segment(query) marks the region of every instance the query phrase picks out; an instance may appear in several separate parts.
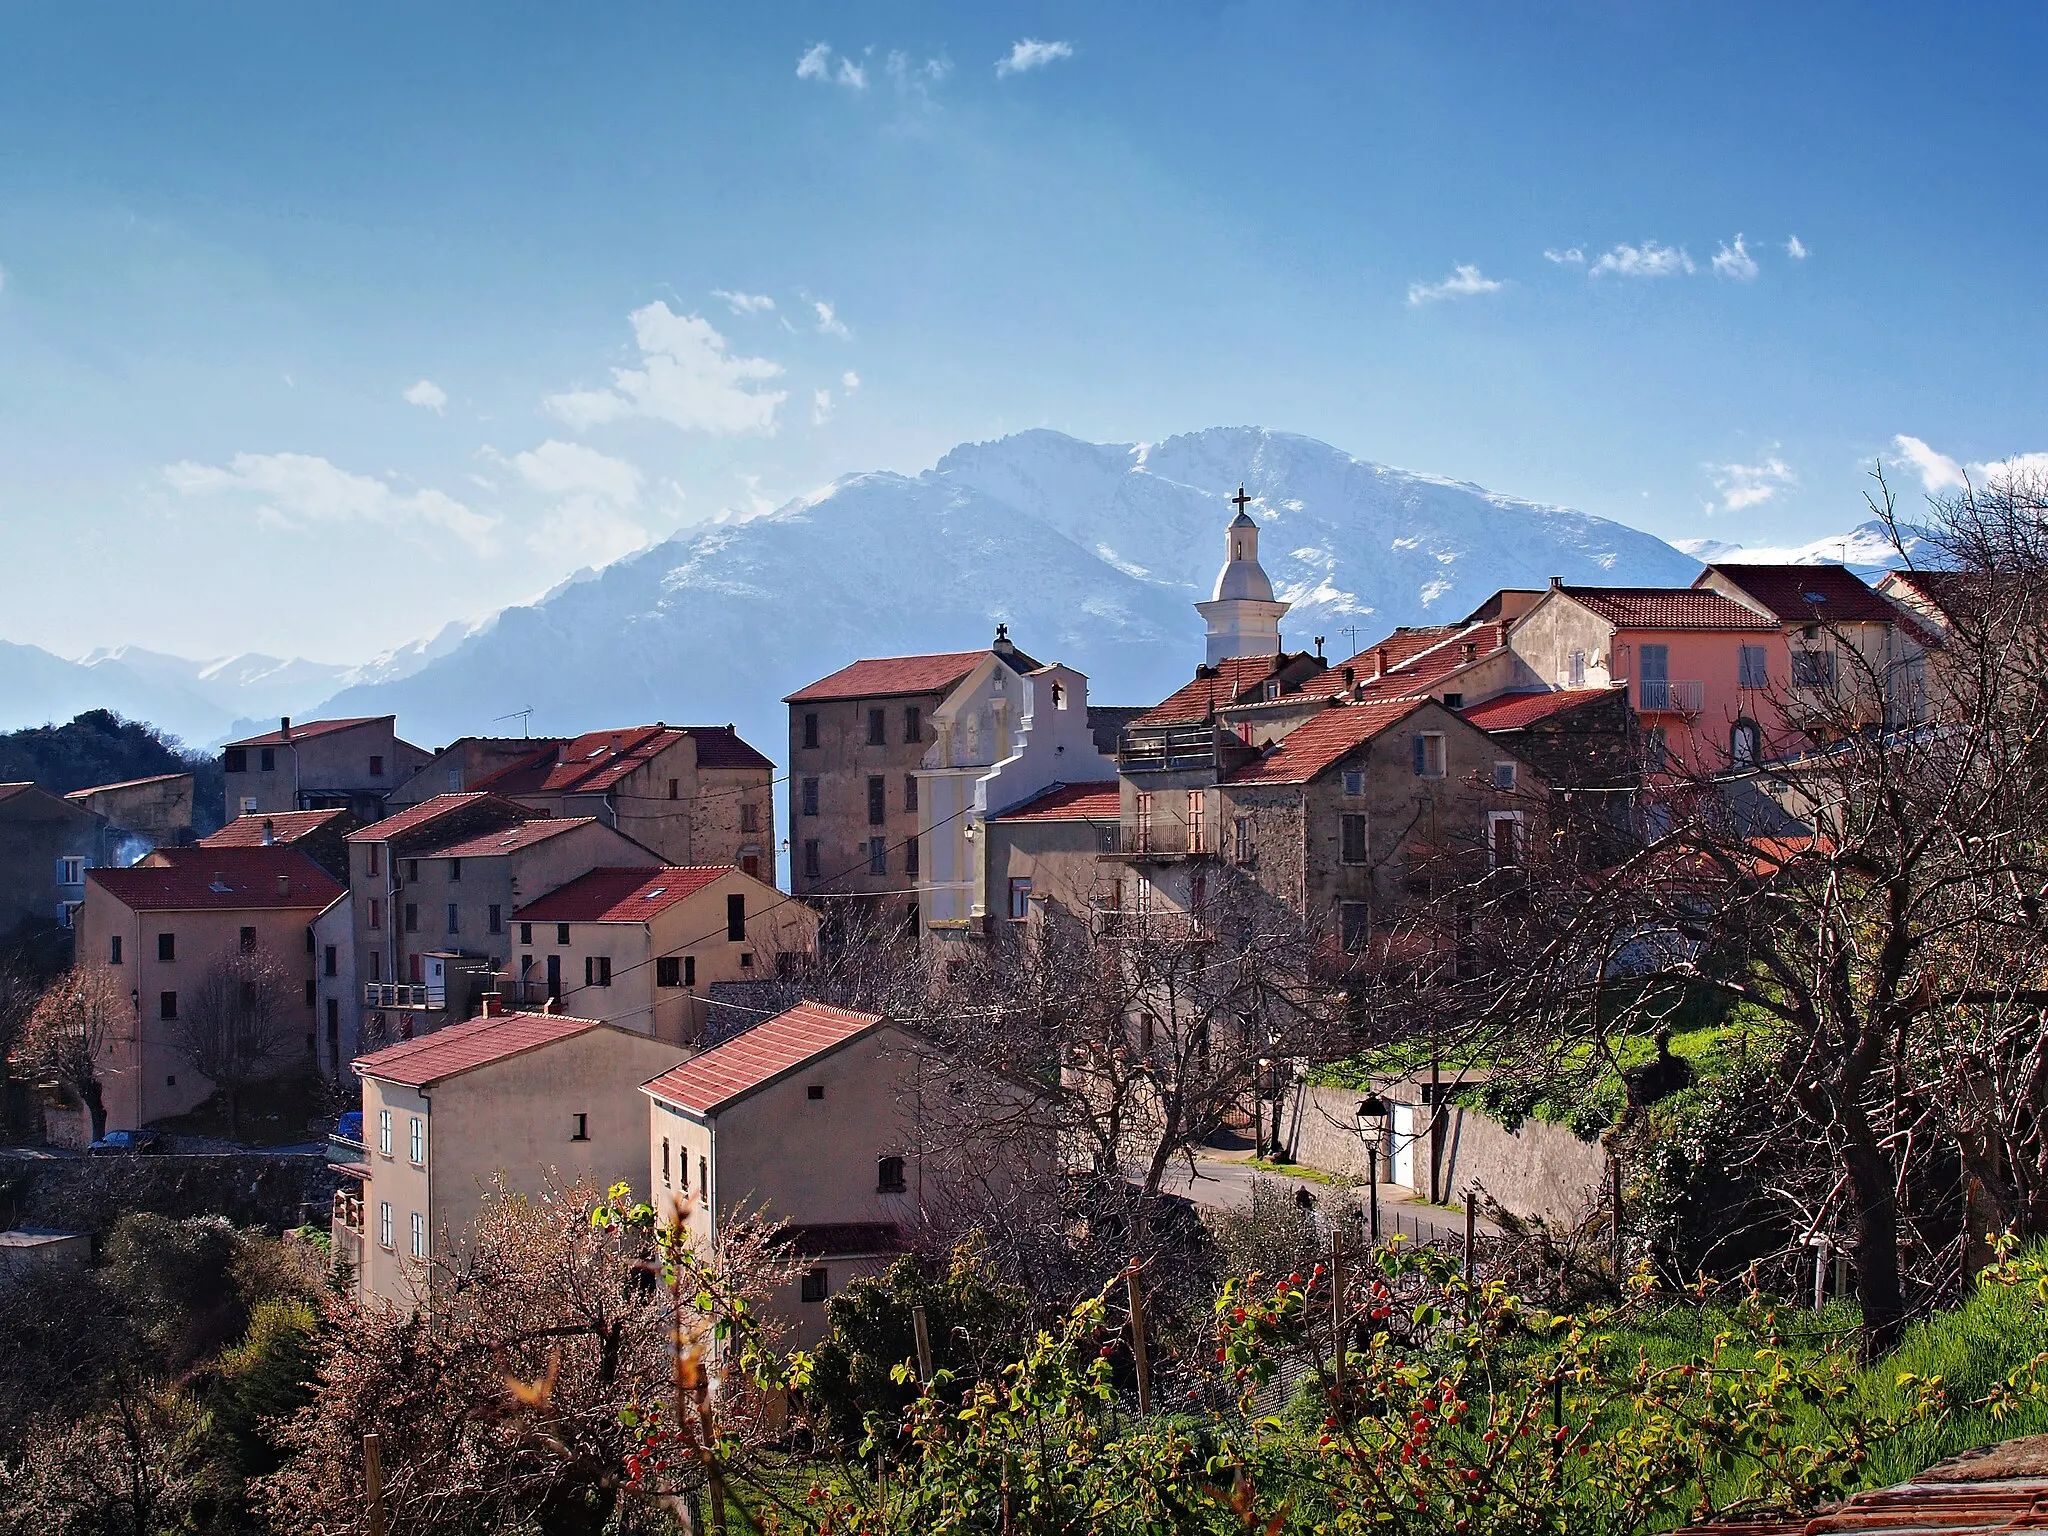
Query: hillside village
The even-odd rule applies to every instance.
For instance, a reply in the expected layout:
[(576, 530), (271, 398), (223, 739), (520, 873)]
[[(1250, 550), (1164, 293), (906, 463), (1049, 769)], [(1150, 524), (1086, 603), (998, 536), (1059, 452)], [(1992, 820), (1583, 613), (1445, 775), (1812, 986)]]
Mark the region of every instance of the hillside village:
[[(0, 924), (14, 929), (0, 1095), (0, 1288), (69, 1283), (149, 1221), (219, 1218), (277, 1234), (332, 1307), (325, 1386), (292, 1385), (298, 1428), (259, 1436), (270, 1499), (333, 1500), (365, 1529), (424, 1530), (433, 1469), (388, 1425), (370, 1464), (353, 1441), (339, 1483), (292, 1466), (330, 1452), (334, 1385), (400, 1319), (469, 1316), (455, 1293), (566, 1237), (507, 1209), (598, 1205), (597, 1230), (675, 1234), (661, 1264), (718, 1299), (753, 1286), (746, 1328), (831, 1363), (902, 1296), (921, 1297), (904, 1356), (853, 1370), (842, 1394), (901, 1413), (940, 1367), (976, 1379), (960, 1340), (927, 1338), (927, 1315), (974, 1305), (1048, 1318), (1092, 1292), (1129, 1298), (1129, 1352), (1102, 1347), (1104, 1399), (1221, 1401), (1199, 1320), (1254, 1267), (1285, 1278), (1258, 1349), (1308, 1355), (1256, 1371), (1287, 1399), (1369, 1365), (1386, 1288), (1516, 1285), (1558, 1311), (1623, 1297), (1632, 1271), (1682, 1283), (1704, 1272), (1859, 1319), (1876, 1357), (1998, 1259), (2001, 1231), (2039, 1232), (2037, 1095), (2001, 1129), (1973, 1121), (1962, 1172), (1842, 1118), (1882, 1114), (1859, 1046), (1770, 1086), (1787, 1038), (1872, 1027), (1841, 970), (1830, 1001), (1759, 923), (1818, 938), (1812, 880), (1872, 879), (1917, 829), (1872, 823), (1867, 795), (1925, 808), (1923, 774), (1957, 750), (1992, 778), (1966, 826), (2022, 814), (2010, 664), (2005, 586), (1981, 572), (1900, 568), (1869, 584), (1840, 565), (1709, 564), (1684, 587), (1549, 585), (1493, 592), (1461, 618), (1338, 647), (1292, 632), (1261, 558), (1259, 503), (1239, 488), (1211, 594), (1187, 619), (1185, 682), (1164, 699), (1096, 701), (1086, 671), (1001, 623), (980, 651), (827, 660), (822, 676), (788, 679), (786, 740), (748, 742), (731, 726), (591, 721), (578, 736), (408, 741), (396, 716), (280, 721), (220, 749), (218, 816), (183, 773), (68, 789), (0, 784)], [(782, 1418), (834, 1400), (817, 1378), (741, 1381), (740, 1331), (722, 1327), (708, 1360), (743, 1440), (802, 1482)], [(1928, 939), (1895, 913), (1888, 998), (1955, 987), (1956, 1007), (1983, 1011), (2000, 981), (1952, 954), (1968, 912)], [(715, 1431), (699, 1400), (701, 1450), (644, 1477), (650, 1504), (704, 1522)], [(631, 1504), (619, 1469), (577, 1486), (593, 1531)], [(1673, 1151), (1706, 1103), (1721, 1141), (1679, 1169)], [(2004, 874), (1963, 852), (1936, 885), (1986, 887)], [(2006, 1070), (1979, 1037), (1970, 1083)], [(1139, 1275), (1158, 1312), (1148, 1356)], [(2004, 958), (2030, 975), (2032, 930)], [(1772, 1496), (1818, 1499), (1824, 1478)]]

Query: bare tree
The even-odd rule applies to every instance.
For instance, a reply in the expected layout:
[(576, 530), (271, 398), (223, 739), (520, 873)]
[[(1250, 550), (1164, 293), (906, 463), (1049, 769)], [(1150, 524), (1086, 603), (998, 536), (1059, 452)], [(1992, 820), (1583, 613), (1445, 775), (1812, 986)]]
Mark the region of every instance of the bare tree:
[(101, 1073), (115, 1043), (134, 1019), (134, 1006), (103, 971), (89, 967), (75, 967), (45, 989), (29, 1014), (17, 1054), (31, 1070), (50, 1078), (86, 1106), (93, 1141), (105, 1136), (107, 1114)]
[(171, 1040), (222, 1093), (227, 1108), (230, 1137), (238, 1137), (241, 1097), (250, 1084), (275, 1074), (302, 1047), (293, 1017), (298, 1000), (290, 976), (269, 952), (256, 948), (226, 953), (208, 967), (191, 993), (170, 1033)]

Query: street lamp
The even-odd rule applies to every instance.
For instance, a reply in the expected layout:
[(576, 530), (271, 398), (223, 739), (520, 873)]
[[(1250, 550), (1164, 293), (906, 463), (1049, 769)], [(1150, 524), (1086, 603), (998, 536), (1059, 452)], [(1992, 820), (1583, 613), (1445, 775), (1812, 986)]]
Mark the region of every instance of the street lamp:
[(1359, 1101), (1355, 1111), (1355, 1120), (1367, 1153), (1370, 1192), (1369, 1205), (1369, 1231), (1372, 1244), (1377, 1249), (1380, 1237), (1380, 1223), (1378, 1189), (1378, 1161), (1381, 1142), (1390, 1121), (1390, 1111), (1384, 1099), (1375, 1095)]

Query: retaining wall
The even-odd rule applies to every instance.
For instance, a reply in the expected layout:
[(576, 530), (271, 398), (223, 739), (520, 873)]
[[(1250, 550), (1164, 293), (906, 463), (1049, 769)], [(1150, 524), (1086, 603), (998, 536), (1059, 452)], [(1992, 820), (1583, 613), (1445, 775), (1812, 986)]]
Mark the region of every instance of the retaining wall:
[(42, 1227), (102, 1235), (127, 1211), (150, 1211), (173, 1219), (218, 1214), (239, 1225), (284, 1229), (299, 1225), (308, 1215), (324, 1225), (337, 1179), (324, 1154), (234, 1153), (182, 1155), (42, 1156), (0, 1148), (0, 1227)]

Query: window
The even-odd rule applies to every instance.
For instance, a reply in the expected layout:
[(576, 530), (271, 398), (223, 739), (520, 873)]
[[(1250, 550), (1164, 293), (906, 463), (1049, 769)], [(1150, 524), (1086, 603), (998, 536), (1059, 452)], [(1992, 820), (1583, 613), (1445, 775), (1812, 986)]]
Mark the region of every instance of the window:
[(157, 935), (157, 955), (159, 962), (170, 962), (176, 959), (176, 947), (175, 934), (166, 932)]
[(908, 744), (916, 744), (920, 742), (922, 733), (921, 710), (919, 706), (912, 705), (904, 707), (903, 718), (903, 743)]
[(1446, 692), (1442, 697), (1441, 701), (1446, 708), (1454, 710), (1462, 709), (1464, 705), (1464, 700), (1462, 692)]
[(256, 950), (258, 942), (256, 928), (252, 926), (243, 926), (239, 929), (238, 944), (240, 951), (244, 953), (251, 953)]
[(1640, 707), (1647, 709), (1668, 709), (1672, 703), (1669, 675), (1668, 646), (1663, 644), (1643, 644), (1639, 651), (1638, 683)]
[(757, 833), (759, 829), (759, 820), (758, 807), (751, 802), (742, 805), (740, 809), (740, 829), (742, 833)]
[(1029, 916), (1030, 901), (1032, 892), (1032, 881), (1028, 878), (1011, 878), (1008, 883), (1009, 900), (1008, 915), (1013, 920), (1023, 920)]
[(447, 788), (450, 793), (460, 792), (462, 787), (462, 770), (458, 767), (451, 767), (446, 770)]
[(556, 945), (565, 946), (570, 943), (570, 925), (566, 923), (557, 923), (556, 928)]
[(410, 883), (416, 883), (419, 879), (419, 861), (415, 859), (408, 859), (405, 863), (405, 880)]
[(687, 1151), (678, 1155), (677, 1162), (678, 1177), (681, 1188), (686, 1195), (690, 1189), (689, 1161)]
[(887, 843), (883, 837), (875, 837), (868, 840), (868, 873), (872, 876), (885, 876), (887, 872)]
[(814, 1101), (824, 1100), (825, 1092), (823, 1085), (808, 1085), (807, 1090), (807, 1100)]
[(1732, 728), (1730, 755), (1732, 765), (1738, 768), (1755, 767), (1760, 755), (1760, 730), (1754, 721), (1738, 720)]
[(1141, 791), (1136, 794), (1136, 851), (1145, 852), (1150, 850), (1152, 810), (1152, 792)]
[(1444, 778), (1446, 773), (1445, 758), (1445, 739), (1441, 733), (1419, 733), (1413, 739), (1413, 769), (1416, 776), (1427, 778)]
[(577, 1112), (572, 1115), (572, 1133), (571, 1140), (577, 1142), (589, 1140), (588, 1125), (588, 1115), (584, 1112)]
[(1234, 857), (1235, 861), (1241, 864), (1248, 864), (1253, 861), (1254, 851), (1252, 824), (1251, 818), (1241, 816), (1234, 819), (1233, 827)]
[(697, 1166), (698, 1170), (699, 1200), (700, 1205), (709, 1206), (708, 1158), (699, 1156)]
[(383, 926), (383, 904), (380, 898), (371, 898), (368, 903), (367, 927), (372, 930), (381, 930)]
[(410, 1246), (411, 1256), (417, 1260), (424, 1260), (427, 1256), (427, 1246), (426, 1223), (423, 1213), (413, 1212), (410, 1216)]
[(315, 934), (313, 929), (309, 924), (304, 931), (305, 943), (305, 952), (309, 955), (316, 954)]
[(656, 987), (676, 988), (682, 986), (681, 957), (670, 956), (656, 958)]
[(1668, 760), (1667, 740), (1665, 728), (1661, 726), (1654, 726), (1643, 729), (1643, 751), (1645, 768), (1651, 771), (1662, 771), (1666, 768)]
[(381, 968), (382, 955), (381, 951), (372, 950), (369, 957), (370, 965), (370, 980), (375, 981), (382, 981)]
[(1792, 652), (1792, 683), (1795, 688), (1832, 689), (1835, 683), (1835, 657), (1832, 651), (1809, 649), (1803, 649)]
[(878, 746), (886, 745), (886, 711), (881, 708), (870, 708), (867, 712), (867, 744)]
[(77, 856), (66, 856), (58, 860), (58, 884), (65, 886), (79, 886), (83, 884), (86, 865), (85, 858)]
[(667, 798), (671, 801), (679, 800), (680, 781), (676, 778), (670, 778), (667, 782)]
[(1269, 680), (1264, 684), (1263, 695), (1265, 700), (1274, 701), (1279, 699), (1281, 695), (1281, 683), (1276, 679)]
[(1739, 648), (1739, 662), (1738, 687), (1745, 689), (1762, 689), (1768, 686), (1767, 652), (1764, 646), (1743, 644)]
[(819, 1265), (806, 1271), (801, 1278), (801, 1302), (806, 1303), (821, 1303), (827, 1300), (829, 1292), (829, 1278), (827, 1269)]
[(260, 750), (260, 770), (267, 773), (275, 770), (275, 753), (273, 748), (265, 747)]
[(1053, 706), (1056, 711), (1065, 711), (1068, 707), (1067, 695), (1064, 683), (1054, 681), (1051, 689)]
[(373, 778), (381, 778), (384, 774), (384, 759), (382, 755), (371, 755), (369, 759), (369, 775)]
[(900, 1193), (906, 1191), (905, 1172), (905, 1159), (900, 1156), (883, 1156), (878, 1159), (878, 1174), (877, 1191), (883, 1193)]
[(1141, 1050), (1148, 1055), (1155, 1049), (1157, 1034), (1157, 1019), (1154, 1014), (1147, 1012), (1141, 1016)]
[(607, 956), (586, 956), (584, 968), (584, 986), (589, 987), (609, 987), (611, 983), (611, 958)]
[(867, 805), (868, 825), (878, 826), (883, 825), (886, 817), (886, 804), (885, 781), (881, 776), (870, 776), (867, 780)]
[(1369, 860), (1368, 817), (1362, 813), (1347, 813), (1340, 815), (1340, 862), (1347, 865), (1364, 865)]
[(404, 904), (404, 931), (409, 932), (418, 932), (418, 909), (417, 904), (409, 902)]
[(409, 1116), (409, 1161), (415, 1166), (423, 1166), (426, 1160), (426, 1123), (422, 1116)]
[(325, 1003), (325, 1019), (329, 1053), (334, 1065), (340, 1067), (339, 1034), (339, 1000), (331, 997)]
[(393, 1249), (393, 1209), (390, 1201), (379, 1202), (378, 1240), (381, 1247), (387, 1250)]
[(697, 982), (696, 969), (696, 960), (694, 956), (684, 956), (683, 961), (683, 983), (685, 987), (693, 987)]
[(727, 933), (728, 942), (744, 942), (746, 938), (746, 897), (743, 893), (728, 894), (725, 901)]
[(109, 942), (109, 957), (108, 964), (113, 965), (119, 965), (123, 963), (123, 941), (121, 935), (111, 935)]
[(664, 1137), (661, 1142), (661, 1160), (660, 1165), (662, 1184), (666, 1187), (672, 1187), (671, 1168), (671, 1151), (669, 1139)]
[(523, 921), (519, 926), (519, 942), (523, 945), (529, 945), (533, 942), (532, 937), (532, 923)]
[(1365, 773), (1361, 770), (1348, 770), (1344, 772), (1342, 781), (1344, 794), (1349, 797), (1359, 797), (1365, 793)]
[(919, 808), (919, 789), (917, 776), (913, 774), (906, 774), (904, 778), (904, 808), (906, 812), (915, 813)]
[(1344, 901), (1339, 904), (1340, 937), (1343, 949), (1348, 953), (1357, 953), (1365, 947), (1369, 933), (1369, 903), (1354, 901)]
[(1148, 915), (1152, 911), (1153, 885), (1150, 877), (1140, 872), (1136, 877), (1136, 890), (1135, 911), (1142, 917)]
[(366, 873), (372, 877), (380, 875), (382, 871), (382, 844), (372, 843), (366, 847)]
[(1567, 684), (1574, 689), (1585, 686), (1586, 674), (1586, 655), (1582, 649), (1575, 649), (1570, 652), (1567, 663)]
[(380, 1109), (378, 1113), (378, 1150), (382, 1156), (392, 1156), (394, 1142), (393, 1135), (393, 1120), (392, 1111), (388, 1109)]
[(487, 932), (492, 935), (499, 935), (503, 933), (502, 908), (497, 904), (490, 904), (487, 908)]
[(407, 956), (408, 966), (408, 979), (410, 983), (417, 985), (423, 981), (422, 969), (423, 963), (422, 956), (415, 951)]
[(820, 746), (819, 725), (819, 715), (815, 712), (808, 712), (803, 715), (802, 744), (805, 749), (816, 749)]
[(174, 1021), (179, 1018), (177, 991), (162, 991), (159, 1000), (159, 1018), (165, 1021)]
[(801, 782), (801, 815), (816, 817), (819, 813), (819, 779), (815, 777), (806, 777)]
[(808, 839), (803, 842), (803, 872), (806, 877), (814, 880), (821, 877), (820, 844), (817, 839)]
[(917, 877), (920, 873), (920, 841), (916, 838), (910, 838), (904, 845), (904, 874), (908, 877)]
[(1206, 793), (1201, 790), (1189, 790), (1187, 797), (1187, 850), (1191, 853), (1207, 853), (1206, 808)]
[(228, 773), (242, 773), (247, 771), (246, 748), (227, 748), (224, 754), (224, 771)]
[(1492, 768), (1492, 782), (1495, 789), (1506, 791), (1511, 791), (1517, 788), (1517, 764), (1512, 761), (1496, 761)]
[(1496, 869), (1517, 867), (1522, 863), (1522, 826), (1520, 812), (1491, 812), (1488, 817), (1489, 849), (1489, 866)]

